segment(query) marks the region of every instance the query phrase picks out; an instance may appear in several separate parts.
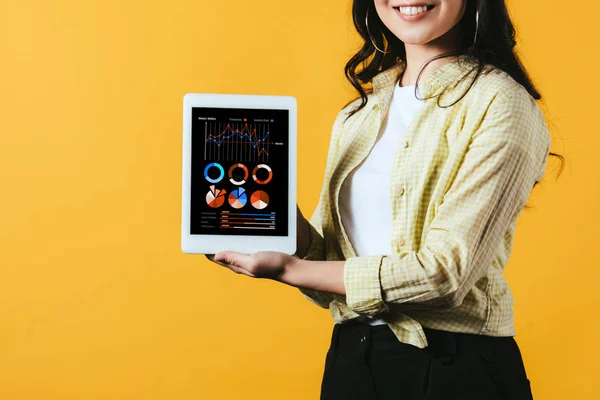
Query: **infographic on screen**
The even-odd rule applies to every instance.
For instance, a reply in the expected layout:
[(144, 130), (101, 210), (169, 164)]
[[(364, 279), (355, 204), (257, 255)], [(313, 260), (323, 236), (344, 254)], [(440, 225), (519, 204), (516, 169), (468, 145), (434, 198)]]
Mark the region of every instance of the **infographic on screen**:
[(192, 107), (192, 129), (190, 234), (248, 235), (255, 236), (288, 236), (288, 193), (289, 187), (288, 172), (289, 110)]

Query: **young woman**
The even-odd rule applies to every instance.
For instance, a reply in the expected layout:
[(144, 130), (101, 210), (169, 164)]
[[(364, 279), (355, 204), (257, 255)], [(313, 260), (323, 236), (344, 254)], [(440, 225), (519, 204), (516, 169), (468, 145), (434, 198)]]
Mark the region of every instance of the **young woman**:
[(514, 30), (503, 0), (354, 0), (353, 17), (357, 31), (366, 42), (346, 65), (345, 74), (361, 96), (343, 107), (333, 125), (324, 180), (317, 209), (307, 222), (298, 208), (298, 252), (292, 256), (277, 252), (238, 253), (226, 250), (206, 257), (238, 273), (257, 278), (267, 278), (297, 287), (312, 302), (331, 311), (335, 323), (325, 363), (321, 399), (440, 399), (515, 400), (532, 398), (530, 385), (514, 335), (513, 298), (502, 272), (511, 252), (516, 222), (534, 186), (543, 176), (549, 154), (564, 158), (550, 152), (550, 134), (536, 101), (541, 98), (514, 52)]

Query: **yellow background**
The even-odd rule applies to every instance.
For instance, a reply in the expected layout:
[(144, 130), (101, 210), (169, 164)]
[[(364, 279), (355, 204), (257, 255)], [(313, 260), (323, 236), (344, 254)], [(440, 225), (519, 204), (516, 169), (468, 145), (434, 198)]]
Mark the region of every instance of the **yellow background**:
[[(294, 287), (238, 275), (197, 255), (185, 255), (180, 250), (182, 98), (186, 92), (206, 92), (293, 95), (299, 102), (298, 203), (308, 218), (317, 203), (331, 126), (337, 112), (354, 94), (343, 75), (343, 66), (359, 44), (350, 20), (350, 0), (311, 1), (149, 1), (1, 0), (0, 11), (0, 399), (317, 399), (332, 326), (330, 314), (307, 301)], [(514, 251), (506, 272), (515, 297), (517, 335), (536, 399), (591, 399), (597, 395), (598, 320), (600, 264), (593, 252), (600, 246), (600, 180), (597, 175), (600, 138), (596, 120), (598, 92), (597, 1), (571, 7), (557, 0), (510, 1), (509, 7), (518, 31), (518, 48), (525, 64), (546, 99), (546, 114), (553, 133), (553, 150), (568, 157), (564, 174), (556, 181), (557, 162), (552, 158), (544, 181), (537, 186), (528, 204), (536, 208), (523, 213), (519, 221)]]

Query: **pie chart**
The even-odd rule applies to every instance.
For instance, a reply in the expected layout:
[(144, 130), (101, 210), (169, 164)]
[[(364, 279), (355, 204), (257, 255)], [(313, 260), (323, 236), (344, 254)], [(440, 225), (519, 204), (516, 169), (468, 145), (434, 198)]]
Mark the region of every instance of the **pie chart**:
[(225, 189), (219, 190), (220, 189), (215, 189), (215, 185), (211, 185), (210, 187), (210, 191), (208, 192), (206, 196), (206, 200), (207, 204), (211, 207), (216, 208), (220, 207), (224, 202), (226, 190)]
[(267, 193), (261, 190), (256, 190), (251, 196), (251, 203), (254, 208), (259, 209), (264, 209), (269, 203), (269, 197)]
[(237, 209), (241, 208), (246, 204), (247, 200), (247, 196), (244, 189), (240, 187), (240, 188), (234, 190), (230, 193), (228, 198), (229, 202), (229, 203), (232, 207)]

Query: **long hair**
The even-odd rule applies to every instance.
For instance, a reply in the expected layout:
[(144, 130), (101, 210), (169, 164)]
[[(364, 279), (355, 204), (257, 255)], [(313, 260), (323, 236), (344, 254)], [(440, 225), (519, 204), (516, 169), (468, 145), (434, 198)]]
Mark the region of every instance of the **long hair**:
[[(438, 96), (437, 103), (439, 107), (450, 107), (462, 99), (487, 65), (503, 70), (526, 89), (534, 99), (539, 100), (543, 97), (535, 86), (514, 50), (516, 33), (504, 0), (466, 0), (465, 11), (460, 22), (453, 29), (457, 29), (457, 50), (440, 54), (429, 59), (418, 74), (415, 89), (416, 94), (421, 74), (426, 66), (435, 59), (451, 56), (466, 55), (475, 60), (477, 65), (477, 71), (469, 87), (462, 96), (450, 105), (442, 106), (439, 101), (444, 91)], [(372, 92), (372, 88), (365, 89), (362, 85), (372, 82), (373, 77), (405, 59), (406, 55), (404, 44), (397, 36), (386, 27), (377, 14), (372, 0), (354, 0), (352, 8), (352, 16), (355, 28), (364, 41), (361, 48), (345, 65), (345, 76), (360, 95), (361, 102), (356, 108), (348, 113), (346, 120), (365, 106), (369, 100), (367, 94)], [(564, 164), (564, 156), (550, 151), (549, 155), (557, 157), (562, 161), (559, 176)], [(479, 11), (477, 37), (474, 42), (476, 26), (476, 11)], [(372, 42), (380, 49), (386, 50), (387, 54), (377, 51)], [(368, 31), (365, 21), (368, 11)], [(359, 98), (355, 98), (346, 104), (347, 106)]]

